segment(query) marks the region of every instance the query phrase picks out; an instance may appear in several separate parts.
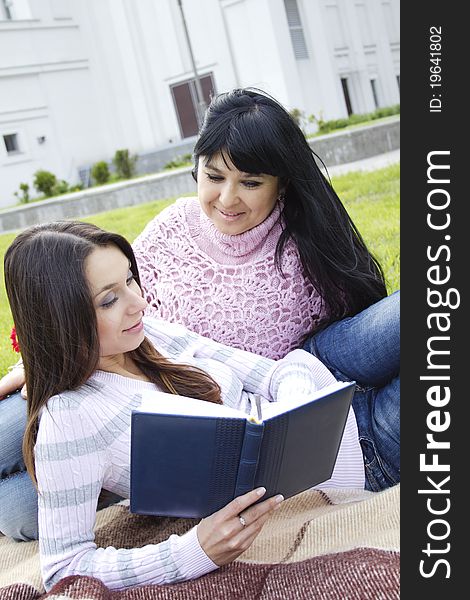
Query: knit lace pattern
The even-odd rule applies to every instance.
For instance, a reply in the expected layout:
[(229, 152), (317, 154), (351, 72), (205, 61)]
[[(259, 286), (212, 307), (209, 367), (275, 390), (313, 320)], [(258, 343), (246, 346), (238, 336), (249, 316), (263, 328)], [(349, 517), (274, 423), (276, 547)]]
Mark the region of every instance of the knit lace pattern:
[(269, 217), (258, 226), (240, 235), (227, 235), (219, 232), (201, 210), (197, 198), (181, 198), (164, 210), (151, 221), (133, 244), (139, 267), (144, 294), (149, 304), (146, 314), (183, 325), (197, 333), (233, 347), (248, 350), (272, 359), (280, 359), (290, 351), (301, 346), (308, 335), (314, 332), (326, 317), (321, 307), (321, 298), (303, 273), (297, 249), (290, 240), (285, 247), (282, 260), (282, 274), (275, 265), (275, 247), (282, 231), (281, 208), (278, 204)]

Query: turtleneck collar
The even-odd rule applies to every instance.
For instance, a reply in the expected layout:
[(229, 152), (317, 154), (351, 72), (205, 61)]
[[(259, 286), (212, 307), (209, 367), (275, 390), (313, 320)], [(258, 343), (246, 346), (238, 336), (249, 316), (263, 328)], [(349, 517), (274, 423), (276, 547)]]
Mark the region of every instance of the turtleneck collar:
[(200, 227), (202, 236), (212, 244), (217, 247), (218, 251), (227, 256), (241, 257), (251, 253), (257, 249), (265, 240), (271, 230), (279, 221), (281, 213), (281, 203), (277, 202), (273, 210), (267, 218), (261, 223), (255, 227), (241, 234), (234, 235), (224, 234), (218, 230), (204, 212), (200, 209)]

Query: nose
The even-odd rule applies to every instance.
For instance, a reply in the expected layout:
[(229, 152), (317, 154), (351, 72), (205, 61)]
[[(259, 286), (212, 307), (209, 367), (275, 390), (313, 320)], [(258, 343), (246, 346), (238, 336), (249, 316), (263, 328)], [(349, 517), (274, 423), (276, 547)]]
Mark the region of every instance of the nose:
[(142, 295), (142, 291), (134, 281), (135, 289), (128, 288), (131, 295), (129, 305), (129, 313), (134, 314), (143, 311), (148, 305), (148, 303)]
[(234, 185), (229, 182), (225, 182), (221, 187), (219, 195), (219, 201), (222, 207), (227, 208), (234, 206), (238, 203), (238, 198), (236, 188)]

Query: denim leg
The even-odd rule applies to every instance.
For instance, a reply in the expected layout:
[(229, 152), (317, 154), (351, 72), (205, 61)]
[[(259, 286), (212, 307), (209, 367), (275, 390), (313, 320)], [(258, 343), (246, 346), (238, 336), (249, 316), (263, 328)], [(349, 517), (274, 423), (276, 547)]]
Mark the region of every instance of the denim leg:
[(398, 291), (369, 307), (357, 315), (336, 322), (306, 341), (304, 349), (318, 357), (329, 369), (338, 380), (347, 381), (355, 380), (357, 385), (352, 403), (358, 426), (360, 440), (364, 458), (366, 475), (366, 488), (376, 491), (390, 486), (400, 481), (400, 379), (399, 375), (400, 361), (400, 295)]
[(25, 470), (22, 451), (22, 442), (26, 424), (27, 412), (27, 403), (18, 392), (0, 401), (0, 477), (2, 478), (15, 472)]
[(37, 492), (25, 468), (22, 452), (22, 443), (26, 420), (27, 403), (21, 396), (19, 392), (0, 401), (0, 532), (17, 540), (29, 540), (38, 538), (37, 510)]
[(11, 537), (18, 541), (38, 540), (38, 502), (36, 490), (29, 475), (26, 471), (18, 471), (10, 476), (0, 479), (0, 532), (7, 536)]
[(358, 427), (359, 437), (364, 459), (366, 480), (366, 489), (373, 491), (379, 491), (400, 482), (400, 379), (398, 375), (388, 384), (380, 388), (356, 391), (352, 403)]
[(358, 314), (333, 323), (306, 342), (304, 349), (318, 357), (333, 373), (340, 380), (355, 380), (361, 387), (377, 387), (385, 384), (398, 374), (400, 361), (400, 291), (393, 294), (372, 305)]
[[(28, 541), (38, 539), (38, 521), (37, 492), (27, 471), (23, 460), (22, 443), (26, 423), (27, 411), (27, 402), (21, 397), (20, 393), (16, 393), (0, 402), (0, 533), (18, 540)], [(122, 497), (107, 491), (103, 490), (99, 497), (98, 510), (120, 501)]]

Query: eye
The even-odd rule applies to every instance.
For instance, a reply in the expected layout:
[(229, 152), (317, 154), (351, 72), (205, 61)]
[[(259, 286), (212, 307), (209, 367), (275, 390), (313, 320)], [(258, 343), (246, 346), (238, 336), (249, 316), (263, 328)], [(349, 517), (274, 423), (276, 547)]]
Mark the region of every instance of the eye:
[(134, 280), (134, 276), (131, 270), (129, 270), (128, 275), (126, 280), (126, 284), (129, 286)]
[(105, 309), (109, 308), (114, 305), (118, 298), (115, 294), (110, 294), (105, 297), (100, 306)]
[(250, 181), (244, 181), (243, 184), (245, 187), (250, 188), (256, 188), (260, 186), (261, 184), (261, 182), (248, 180)]
[(223, 177), (215, 175), (208, 173), (206, 173), (207, 178), (211, 181), (217, 183), (223, 181)]

